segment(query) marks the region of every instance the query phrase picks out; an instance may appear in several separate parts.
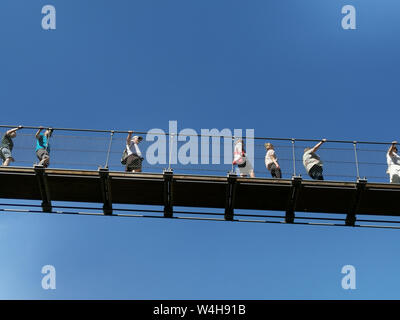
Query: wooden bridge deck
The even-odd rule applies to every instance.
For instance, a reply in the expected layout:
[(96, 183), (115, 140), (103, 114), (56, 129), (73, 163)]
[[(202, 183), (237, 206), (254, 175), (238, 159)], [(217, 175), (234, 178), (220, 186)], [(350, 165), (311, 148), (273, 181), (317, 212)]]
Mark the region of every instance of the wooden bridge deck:
[(286, 211), (288, 222), (295, 212), (339, 213), (348, 215), (347, 222), (351, 225), (353, 217), (358, 214), (367, 215), (400, 216), (398, 200), (400, 193), (400, 185), (376, 183), (369, 183), (363, 180), (355, 182), (316, 181), (304, 180), (300, 178), (284, 179), (243, 178), (232, 176), (223, 177), (183, 175), (167, 173), (161, 174), (111, 172), (107, 170), (91, 171), (56, 169), (9, 167), (0, 167), (0, 198), (13, 199), (42, 200), (43, 211), (49, 211), (52, 201), (64, 201), (102, 203), (105, 214), (112, 214), (112, 204), (131, 204), (164, 206), (166, 216), (173, 214), (173, 206), (219, 208), (224, 208), (227, 220), (234, 214), (234, 209)]

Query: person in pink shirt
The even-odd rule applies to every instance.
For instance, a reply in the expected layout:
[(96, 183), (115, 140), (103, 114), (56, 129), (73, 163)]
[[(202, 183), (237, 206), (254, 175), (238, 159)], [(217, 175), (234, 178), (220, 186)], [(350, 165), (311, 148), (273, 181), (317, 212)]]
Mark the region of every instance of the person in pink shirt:
[(255, 176), (253, 167), (246, 155), (245, 149), (244, 147), (244, 143), (242, 139), (237, 139), (234, 144), (234, 153), (233, 164), (238, 166), (240, 174), (241, 177), (245, 177), (250, 176), (248, 177), (254, 178)]

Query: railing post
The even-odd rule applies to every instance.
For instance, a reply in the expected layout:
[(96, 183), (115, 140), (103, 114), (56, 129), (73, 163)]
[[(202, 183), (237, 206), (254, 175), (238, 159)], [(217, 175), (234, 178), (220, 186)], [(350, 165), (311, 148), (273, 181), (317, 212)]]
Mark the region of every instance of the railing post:
[(357, 176), (357, 180), (360, 179), (359, 171), (359, 167), (357, 154), (357, 150), (356, 145), (357, 145), (357, 141), (353, 141), (354, 150), (355, 158), (356, 170)]
[(237, 180), (237, 175), (233, 173), (228, 173), (227, 179), (226, 194), (226, 200), (224, 217), (226, 221), (227, 220), (232, 221), (234, 216), (235, 197), (236, 191)]
[(356, 218), (358, 211), (364, 192), (366, 189), (367, 184), (367, 180), (365, 179), (357, 179), (356, 189), (355, 190), (353, 202), (346, 217), (345, 221), (345, 225), (348, 226), (355, 226)]
[(172, 170), (164, 170), (163, 174), (164, 182), (164, 217), (168, 218), (172, 218), (173, 216), (173, 174)]
[(234, 146), (235, 148), (234, 144), (235, 138), (236, 137), (232, 136), (232, 151), (231, 156), (232, 154), (231, 168), (231, 172), (228, 174), (233, 174), (231, 175), (235, 174), (234, 169), (234, 163), (233, 165), (234, 157)]
[(172, 158), (172, 154), (173, 148), (172, 150), (173, 145), (174, 133), (172, 133), (170, 134), (169, 149), (169, 154), (168, 167), (168, 171), (171, 172), (172, 172), (171, 164)]
[(51, 198), (50, 193), (50, 189), (47, 180), (47, 176), (45, 170), (46, 169), (42, 166), (35, 165), (34, 167), (35, 175), (36, 175), (42, 201), (42, 204), (41, 204), (43, 212), (51, 212), (52, 210)]
[(111, 132), (109, 144), (107, 155), (106, 159), (105, 168), (108, 169), (109, 157), (111, 149), (113, 139), (114, 131), (113, 129)]
[(296, 168), (295, 161), (296, 163), (295, 154), (295, 139), (293, 138), (291, 139), (292, 145), (292, 150), (293, 166), (293, 177), (294, 177), (298, 176), (296, 174)]
[(101, 192), (103, 203), (103, 211), (104, 215), (112, 215), (113, 210), (112, 205), (111, 180), (110, 182), (110, 179), (109, 172), (108, 168), (99, 168), (99, 172), (100, 184)]
[(293, 176), (292, 179), (292, 183), (290, 191), (290, 195), (287, 204), (285, 218), (285, 222), (288, 223), (293, 223), (295, 218), (295, 213), (297, 201), (299, 197), (299, 195), (302, 185), (302, 179), (301, 177)]

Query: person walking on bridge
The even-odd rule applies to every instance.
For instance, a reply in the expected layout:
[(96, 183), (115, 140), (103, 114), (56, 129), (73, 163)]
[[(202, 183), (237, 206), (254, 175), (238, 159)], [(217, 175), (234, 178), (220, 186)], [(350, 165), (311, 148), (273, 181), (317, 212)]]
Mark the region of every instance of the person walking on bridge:
[(316, 153), (316, 152), (320, 147), (322, 144), (326, 142), (326, 139), (323, 139), (312, 148), (306, 148), (304, 149), (303, 160), (303, 164), (307, 172), (312, 179), (317, 180), (324, 180), (323, 175), (323, 164), (320, 158)]
[(393, 141), (387, 152), (387, 161), (388, 167), (387, 172), (390, 176), (390, 183), (400, 183), (400, 156), (397, 154), (398, 150), (396, 144), (397, 146), (397, 141)]
[(125, 171), (128, 172), (142, 172), (142, 162), (144, 158), (143, 157), (138, 145), (143, 139), (141, 136), (133, 136), (133, 139), (132, 137), (133, 131), (128, 131), (128, 135), (126, 141), (126, 153), (127, 151), (126, 166)]
[(16, 128), (8, 130), (3, 136), (1, 141), (0, 152), (0, 156), (3, 161), (2, 166), (9, 166), (10, 162), (14, 162), (14, 158), (12, 156), (12, 151), (14, 144), (12, 140), (16, 137), (16, 131), (17, 131), (23, 128), (21, 125)]
[(250, 176), (248, 177), (254, 178), (255, 176), (253, 167), (246, 154), (243, 140), (241, 139), (237, 139), (234, 144), (234, 156), (232, 164), (238, 166), (240, 174), (241, 177), (245, 177)]
[(35, 136), (37, 140), (36, 147), (35, 152), (36, 150), (36, 155), (40, 162), (37, 164), (46, 168), (49, 166), (50, 162), (50, 147), (49, 140), (52, 134), (53, 130), (54, 129), (50, 128), (46, 129), (44, 133), (41, 131), (45, 128), (41, 126), (37, 132)]
[(282, 176), (280, 166), (277, 160), (278, 160), (275, 153), (274, 146), (270, 143), (265, 143), (264, 145), (266, 149), (265, 162), (266, 167), (270, 172), (272, 177), (275, 178), (279, 178), (279, 180)]

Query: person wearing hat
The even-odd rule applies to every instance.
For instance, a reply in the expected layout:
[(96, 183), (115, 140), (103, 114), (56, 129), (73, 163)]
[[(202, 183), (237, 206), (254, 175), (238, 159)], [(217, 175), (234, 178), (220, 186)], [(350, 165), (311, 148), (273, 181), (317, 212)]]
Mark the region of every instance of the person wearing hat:
[(16, 131), (23, 128), (20, 125), (19, 127), (12, 129), (8, 130), (3, 136), (1, 141), (0, 152), (0, 156), (3, 161), (2, 167), (3, 166), (9, 166), (10, 162), (13, 162), (14, 160), (11, 153), (14, 145), (12, 139), (16, 137)]
[(43, 166), (46, 168), (49, 166), (50, 156), (50, 147), (49, 140), (52, 134), (53, 130), (54, 129), (50, 128), (46, 129), (44, 133), (41, 131), (45, 128), (41, 126), (37, 132), (35, 136), (37, 140), (36, 147), (35, 152), (36, 150), (36, 155), (39, 160), (40, 161), (38, 165)]
[(387, 172), (390, 176), (390, 183), (400, 183), (400, 156), (397, 154), (398, 150), (396, 145), (398, 141), (393, 141), (387, 152), (387, 160), (388, 168)]
[(267, 170), (269, 170), (273, 178), (279, 178), (279, 180), (282, 176), (281, 171), (279, 164), (277, 160), (278, 160), (275, 153), (273, 145), (270, 143), (265, 143), (264, 146), (266, 148), (265, 163)]
[(127, 154), (125, 171), (128, 172), (142, 172), (142, 162), (144, 158), (143, 157), (138, 145), (143, 139), (141, 136), (136, 136), (136, 135), (132, 137), (133, 131), (128, 131), (128, 135), (126, 141), (126, 148)]

